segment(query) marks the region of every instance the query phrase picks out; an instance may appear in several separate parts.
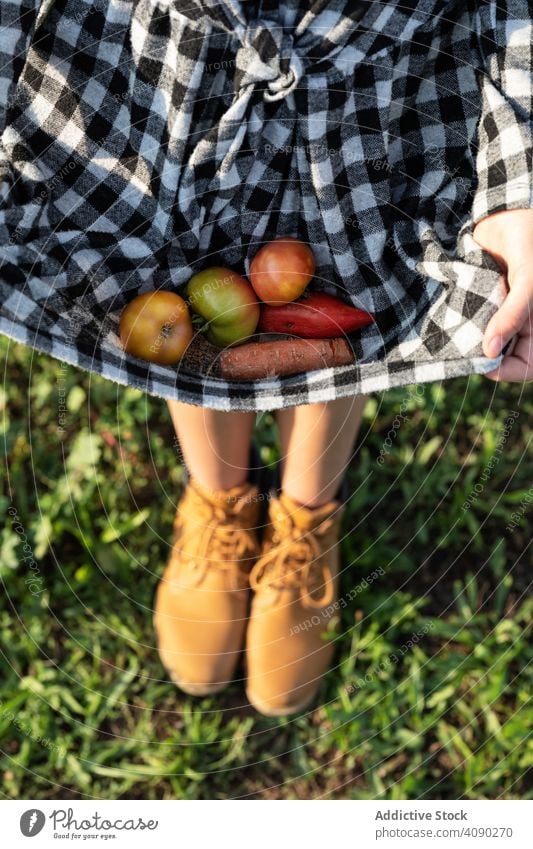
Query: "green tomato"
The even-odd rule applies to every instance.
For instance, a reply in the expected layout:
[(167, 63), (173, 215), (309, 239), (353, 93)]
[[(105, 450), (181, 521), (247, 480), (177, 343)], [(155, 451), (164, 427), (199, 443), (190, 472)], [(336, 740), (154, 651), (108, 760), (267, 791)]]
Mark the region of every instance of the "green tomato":
[(255, 332), (259, 320), (260, 308), (257, 298), (250, 284), (242, 277), (233, 271), (223, 267), (212, 267), (195, 274), (190, 280), (186, 288), (189, 305), (192, 311), (207, 321), (206, 334), (208, 340), (219, 347), (225, 347), (238, 344), (244, 341)]

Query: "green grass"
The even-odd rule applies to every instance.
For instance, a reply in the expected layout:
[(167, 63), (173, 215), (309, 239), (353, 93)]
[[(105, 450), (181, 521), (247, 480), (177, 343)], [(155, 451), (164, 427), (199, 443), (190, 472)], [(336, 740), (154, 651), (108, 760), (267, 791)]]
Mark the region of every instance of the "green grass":
[[(173, 516), (184, 478), (165, 403), (87, 375), (1, 339), (1, 350), (8, 360), (4, 385), (7, 495), (2, 496), (1, 576), (5, 590), (0, 611), (0, 773), (6, 798), (348, 798), (353, 799), (532, 798), (532, 621), (530, 529), (532, 520), (530, 430), (533, 407), (529, 387), (495, 385), (477, 376), (413, 390), (401, 389), (370, 400), (351, 474), (352, 495), (345, 520), (343, 593), (359, 588), (342, 612), (343, 626), (336, 662), (321, 690), (321, 706), (301, 717), (277, 720), (261, 718), (247, 704), (239, 682), (219, 697), (194, 700), (179, 694), (166, 680), (155, 650), (150, 616), (154, 590), (167, 555)], [(256, 433), (265, 462), (273, 463), (278, 455), (273, 418), (263, 415)], [(58, 432), (58, 402), (64, 379), (67, 408), (65, 433)], [(380, 455), (384, 442), (399, 413), (389, 453)], [(502, 439), (502, 424), (512, 410), (520, 413)], [(462, 506), (476, 486), (483, 488), (466, 511)], [(365, 588), (360, 582), (378, 568), (382, 573)], [(514, 511), (517, 527), (507, 528)]]

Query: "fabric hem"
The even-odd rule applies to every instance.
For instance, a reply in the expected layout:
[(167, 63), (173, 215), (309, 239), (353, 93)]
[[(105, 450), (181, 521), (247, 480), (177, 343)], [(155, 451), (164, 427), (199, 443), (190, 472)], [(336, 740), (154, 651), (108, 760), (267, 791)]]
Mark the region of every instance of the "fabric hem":
[[(490, 372), (500, 365), (503, 355), (490, 360), (483, 356), (438, 362), (430, 361), (417, 361), (393, 364), (382, 361), (357, 365), (358, 380), (335, 383), (331, 377), (346, 378), (353, 366), (323, 369), (294, 376), (308, 381), (298, 396), (298, 390), (292, 395), (282, 394), (279, 380), (254, 381), (254, 402), (251, 406), (245, 396), (245, 387), (249, 385), (243, 382), (243, 398), (234, 397), (229, 394), (202, 398), (198, 394), (179, 387), (166, 387), (137, 379), (133, 375), (123, 376), (120, 370), (106, 364), (107, 372), (93, 368), (94, 359), (63, 345), (53, 352), (38, 334), (28, 343), (27, 328), (23, 325), (0, 318), (0, 333), (13, 341), (26, 345), (40, 353), (126, 388), (133, 388), (145, 394), (165, 400), (174, 400), (193, 405), (223, 411), (253, 411), (262, 412), (384, 391), (402, 386), (441, 381), (446, 379)], [(312, 383), (320, 384), (321, 379), (327, 381), (327, 386), (318, 386), (313, 390)], [(256, 389), (259, 382), (263, 383), (261, 390)], [(221, 386), (227, 385), (225, 381), (220, 380)]]
[(530, 185), (525, 192), (523, 186), (514, 188), (510, 185), (481, 191), (474, 201), (472, 207), (472, 216), (470, 220), (474, 225), (485, 218), (497, 212), (509, 209), (529, 209), (533, 208), (533, 189)]

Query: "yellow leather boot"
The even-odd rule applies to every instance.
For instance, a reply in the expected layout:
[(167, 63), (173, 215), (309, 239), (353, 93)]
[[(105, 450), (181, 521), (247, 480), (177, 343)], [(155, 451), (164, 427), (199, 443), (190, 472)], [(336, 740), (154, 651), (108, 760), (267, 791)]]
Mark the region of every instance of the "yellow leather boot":
[(180, 689), (192, 695), (204, 695), (220, 691), (232, 680), (243, 645), (248, 612), (249, 592), (249, 572), (259, 552), (259, 546), (256, 533), (260, 510), (258, 485), (248, 483), (225, 491), (211, 491), (191, 479), (179, 504), (174, 524), (175, 536), (171, 555), (156, 595), (154, 623), (161, 660), (172, 679)]
[(246, 654), (247, 670), (247, 696), (252, 705), (261, 713), (269, 716), (288, 715), (301, 711), (311, 703), (316, 695), (322, 678), (332, 660), (334, 648), (331, 638), (335, 633), (338, 620), (336, 600), (338, 596), (339, 566), (338, 542), (343, 506), (340, 501), (334, 500), (318, 508), (308, 508), (300, 505), (283, 492), (277, 497), (272, 497), (269, 504), (269, 518), (261, 555), (252, 570), (250, 580), (254, 595), (247, 632)]

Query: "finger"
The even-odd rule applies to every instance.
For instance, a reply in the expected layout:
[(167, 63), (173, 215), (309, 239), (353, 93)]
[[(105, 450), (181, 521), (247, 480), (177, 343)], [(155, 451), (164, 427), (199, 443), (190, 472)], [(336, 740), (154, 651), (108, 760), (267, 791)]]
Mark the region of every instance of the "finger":
[(487, 378), (495, 382), (500, 382), (504, 381), (521, 383), (533, 380), (533, 366), (516, 357), (510, 356), (504, 358), (500, 366), (496, 369), (485, 374)]
[(514, 271), (509, 273), (509, 283), (510, 289), (501, 307), (490, 321), (485, 332), (483, 343), (484, 354), (489, 358), (497, 357), (506, 343), (523, 328), (527, 321), (531, 320), (533, 312), (533, 270), (533, 256), (532, 263), (527, 267), (522, 265)]

